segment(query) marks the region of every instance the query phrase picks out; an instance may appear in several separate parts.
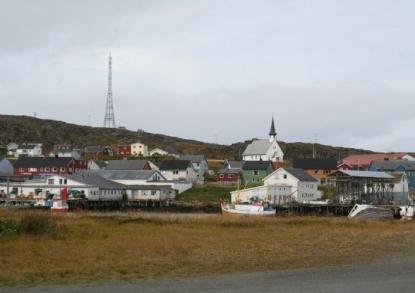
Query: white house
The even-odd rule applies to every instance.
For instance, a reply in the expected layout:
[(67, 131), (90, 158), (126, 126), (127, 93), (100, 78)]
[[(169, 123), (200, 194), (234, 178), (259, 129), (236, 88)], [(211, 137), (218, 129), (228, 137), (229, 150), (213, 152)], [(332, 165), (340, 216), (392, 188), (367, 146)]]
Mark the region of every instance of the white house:
[(149, 156), (166, 156), (170, 154), (166, 151), (160, 148), (155, 148), (151, 150), (150, 150), (149, 154), (151, 155)]
[(407, 176), (405, 172), (393, 172), (389, 173), (394, 177), (392, 185), (392, 195), (393, 197), (392, 202), (397, 205), (405, 205), (409, 204), (409, 181)]
[(288, 203), (292, 201), (291, 195), (292, 193), (293, 187), (288, 185), (282, 184), (284, 185), (272, 185), (255, 187), (241, 190), (231, 191), (231, 201), (234, 203), (250, 203), (252, 198), (261, 199), (268, 202), (274, 204), (283, 204)]
[(77, 159), (77, 160), (81, 158), (81, 150), (72, 145), (68, 144), (58, 144), (60, 145), (55, 145), (54, 148), (53, 152), (50, 153), (50, 156), (65, 157), (71, 157)]
[(129, 186), (142, 186), (146, 185), (161, 186), (166, 186), (176, 190), (178, 194), (179, 194), (193, 187), (192, 182), (183, 181), (179, 180), (168, 180), (160, 171), (156, 170), (98, 170), (96, 171), (89, 171), (108, 180)]
[(199, 180), (198, 173), (194, 168), (193, 165), (190, 161), (186, 160), (165, 160), (160, 165), (159, 169), (164, 177), (169, 180), (192, 182), (196, 183)]
[(9, 143), (7, 146), (7, 155), (10, 156), (15, 156), (15, 153), (17, 149), (19, 146), (18, 144), (14, 143)]
[(282, 162), (283, 160), (284, 154), (277, 141), (277, 135), (274, 124), (274, 119), (272, 118), (271, 128), (269, 135), (269, 139), (265, 139), (255, 140), (247, 146), (245, 150), (242, 155), (244, 161), (263, 161)]
[(309, 175), (305, 171), (301, 169), (291, 168), (280, 168), (264, 178), (264, 186), (275, 186), (277, 187), (288, 186), (291, 188), (291, 192), (289, 195), (293, 201), (300, 202), (304, 203), (305, 202), (313, 201), (321, 198), (322, 194), (318, 189), (319, 181)]
[(131, 144), (131, 155), (134, 156), (143, 156), (145, 157), (149, 155), (148, 148), (148, 146), (142, 143), (138, 142)]
[(66, 188), (69, 194), (77, 193), (78, 194), (83, 194), (88, 200), (121, 200), (124, 193), (123, 185), (113, 182), (92, 174), (88, 176), (76, 175), (60, 176), (62, 175), (46, 176), (38, 179), (30, 180), (23, 182), (12, 182), (8, 184), (4, 183), (0, 183), (0, 192), (7, 194), (11, 194), (11, 197), (16, 196), (22, 196), (35, 198), (38, 197), (46, 198), (50, 195), (56, 195), (60, 194), (62, 190)]
[(27, 143), (23, 144), (20, 144), (16, 150), (15, 149), (14, 156), (17, 157), (39, 157), (43, 156), (43, 144), (39, 143)]

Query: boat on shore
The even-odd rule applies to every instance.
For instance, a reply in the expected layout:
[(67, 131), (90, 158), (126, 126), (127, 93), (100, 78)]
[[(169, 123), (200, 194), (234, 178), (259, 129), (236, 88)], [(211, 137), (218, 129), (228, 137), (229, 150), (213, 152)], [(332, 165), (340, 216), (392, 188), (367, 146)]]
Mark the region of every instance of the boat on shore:
[(275, 216), (276, 214), (276, 210), (271, 207), (268, 203), (245, 204), (230, 204), (222, 203), (221, 206), (222, 214), (225, 215), (229, 215), (252, 216)]
[(350, 212), (348, 216), (348, 218), (359, 219), (393, 219), (394, 217), (394, 211), (390, 208), (371, 205), (365, 204), (356, 204)]

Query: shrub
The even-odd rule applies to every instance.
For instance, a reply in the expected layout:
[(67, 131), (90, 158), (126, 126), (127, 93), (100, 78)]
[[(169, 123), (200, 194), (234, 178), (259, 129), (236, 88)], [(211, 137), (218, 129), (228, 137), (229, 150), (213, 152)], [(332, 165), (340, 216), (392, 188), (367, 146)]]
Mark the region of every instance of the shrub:
[(0, 236), (6, 236), (15, 235), (18, 233), (18, 229), (16, 221), (9, 219), (0, 219)]
[(47, 215), (25, 215), (21, 220), (20, 224), (18, 228), (19, 233), (23, 234), (36, 235), (56, 235), (58, 228), (56, 223), (53, 218)]

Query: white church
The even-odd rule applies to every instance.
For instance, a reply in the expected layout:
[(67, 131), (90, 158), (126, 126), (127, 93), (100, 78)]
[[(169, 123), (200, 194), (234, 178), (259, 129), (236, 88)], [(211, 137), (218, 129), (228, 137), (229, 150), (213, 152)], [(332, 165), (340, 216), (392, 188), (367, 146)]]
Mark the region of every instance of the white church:
[(271, 128), (269, 134), (269, 139), (265, 139), (255, 140), (250, 144), (246, 148), (242, 155), (244, 161), (263, 161), (282, 162), (284, 154), (277, 141), (277, 134), (275, 130), (274, 120), (272, 117)]

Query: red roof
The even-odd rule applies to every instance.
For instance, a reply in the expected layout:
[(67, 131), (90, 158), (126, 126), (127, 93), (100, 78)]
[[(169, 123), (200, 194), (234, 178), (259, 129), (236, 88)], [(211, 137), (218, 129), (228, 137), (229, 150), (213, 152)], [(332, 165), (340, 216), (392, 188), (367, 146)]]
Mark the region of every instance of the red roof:
[(370, 163), (374, 160), (398, 160), (403, 158), (408, 153), (375, 153), (373, 154), (362, 154), (350, 155), (346, 157), (342, 160), (342, 163), (345, 164), (353, 166), (362, 165), (370, 165)]

